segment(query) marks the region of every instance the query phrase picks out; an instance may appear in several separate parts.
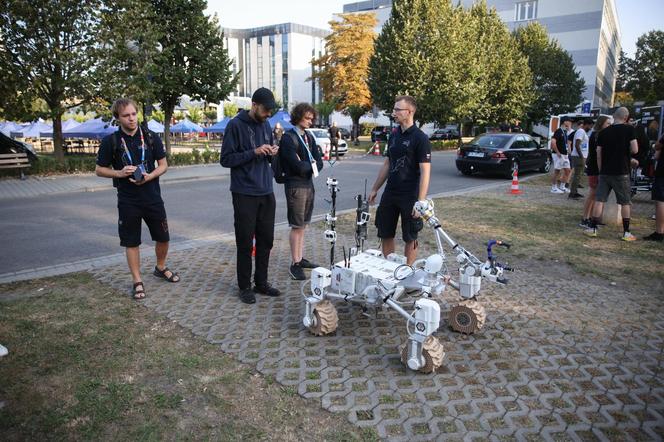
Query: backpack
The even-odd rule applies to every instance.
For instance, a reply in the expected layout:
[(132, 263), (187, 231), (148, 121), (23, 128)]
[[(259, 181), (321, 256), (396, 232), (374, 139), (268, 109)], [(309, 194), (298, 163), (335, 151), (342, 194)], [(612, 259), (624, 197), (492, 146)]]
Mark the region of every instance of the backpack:
[[(279, 154), (271, 158), (271, 165), (274, 176), (275, 182), (279, 184), (284, 184), (287, 179), (287, 174), (283, 166), (282, 161)], [(282, 135), (287, 135), (291, 137), (295, 145), (299, 148), (300, 146), (298, 137), (291, 131), (287, 131)]]

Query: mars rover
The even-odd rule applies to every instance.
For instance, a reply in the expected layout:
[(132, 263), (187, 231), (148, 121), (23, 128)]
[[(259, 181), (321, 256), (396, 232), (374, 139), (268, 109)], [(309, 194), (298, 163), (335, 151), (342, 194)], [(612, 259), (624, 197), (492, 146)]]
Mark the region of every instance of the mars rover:
[[(327, 185), (332, 197), (330, 212), (325, 217), (326, 226), (325, 239), (331, 243), (330, 268), (319, 267), (312, 270), (311, 279), (302, 285), (305, 307), (303, 323), (313, 334), (321, 336), (334, 332), (338, 324), (337, 310), (331, 300), (355, 303), (360, 305), (365, 313), (370, 309), (392, 309), (405, 319), (408, 339), (401, 349), (401, 360), (411, 369), (427, 373), (432, 372), (442, 365), (444, 354), (442, 344), (434, 335), (441, 322), (441, 303), (446, 304), (442, 296), (448, 285), (459, 291), (462, 301), (451, 307), (448, 318), (450, 327), (455, 331), (467, 334), (475, 333), (483, 327), (486, 317), (484, 309), (477, 300), (482, 278), (501, 284), (507, 283), (503, 273), (512, 269), (498, 263), (491, 249), (498, 244), (509, 248), (508, 244), (493, 240), (487, 244), (488, 258), (482, 262), (450, 237), (443, 229), (434, 212), (433, 201), (420, 201), (414, 206), (426, 225), (433, 229), (437, 244), (438, 253), (417, 261), (407, 266), (405, 257), (393, 253), (385, 258), (379, 250), (364, 249), (370, 215), (366, 196), (357, 195), (355, 247), (350, 249), (347, 257), (345, 247), (343, 261), (335, 262), (336, 224), (336, 195), (338, 191), (338, 181), (333, 178), (327, 178)], [(448, 260), (443, 247), (445, 243), (451, 247), (459, 272), (458, 282), (452, 279), (448, 270)]]

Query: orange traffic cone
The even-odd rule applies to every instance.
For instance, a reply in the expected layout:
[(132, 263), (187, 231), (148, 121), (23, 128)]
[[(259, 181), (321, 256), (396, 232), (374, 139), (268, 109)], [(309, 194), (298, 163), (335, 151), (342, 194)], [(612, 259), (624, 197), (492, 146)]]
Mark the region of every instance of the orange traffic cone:
[(330, 160), (329, 151), (329, 145), (325, 144), (323, 150), (323, 159), (324, 161), (328, 161)]
[(518, 170), (515, 168), (513, 171), (512, 179), (512, 183), (511, 187), (510, 194), (516, 195), (524, 193), (519, 189), (518, 176)]
[(254, 257), (256, 256), (256, 243), (255, 236), (254, 234), (252, 241), (252, 249), (251, 256)]
[(377, 141), (376, 141), (373, 147), (373, 155), (379, 156), (381, 155), (380, 148), (380, 143)]

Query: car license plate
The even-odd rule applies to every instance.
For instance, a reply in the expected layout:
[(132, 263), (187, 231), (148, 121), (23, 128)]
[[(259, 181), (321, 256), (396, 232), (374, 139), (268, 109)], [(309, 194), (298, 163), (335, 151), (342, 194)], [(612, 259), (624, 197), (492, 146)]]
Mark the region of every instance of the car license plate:
[(469, 157), (476, 157), (480, 158), (484, 157), (484, 153), (482, 152), (468, 152), (467, 155)]

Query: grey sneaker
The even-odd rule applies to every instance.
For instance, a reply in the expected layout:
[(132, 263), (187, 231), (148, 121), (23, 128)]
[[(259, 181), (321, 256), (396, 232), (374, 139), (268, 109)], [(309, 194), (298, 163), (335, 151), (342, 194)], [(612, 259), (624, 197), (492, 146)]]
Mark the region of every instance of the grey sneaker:
[(299, 263), (300, 266), (305, 269), (311, 269), (315, 268), (320, 267), (319, 265), (311, 262), (305, 258), (302, 258), (300, 262)]
[(294, 263), (290, 266), (289, 271), (289, 273), (293, 280), (306, 280), (306, 275), (305, 275), (303, 267), (302, 267), (301, 263)]

